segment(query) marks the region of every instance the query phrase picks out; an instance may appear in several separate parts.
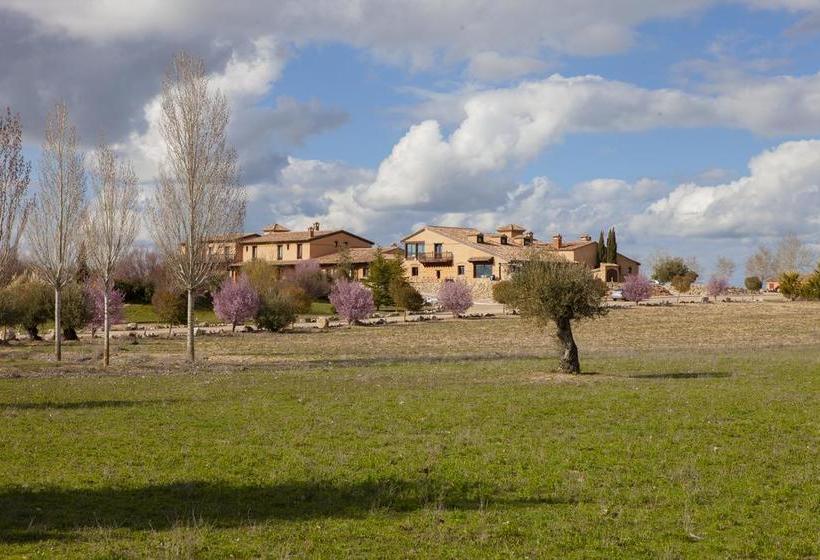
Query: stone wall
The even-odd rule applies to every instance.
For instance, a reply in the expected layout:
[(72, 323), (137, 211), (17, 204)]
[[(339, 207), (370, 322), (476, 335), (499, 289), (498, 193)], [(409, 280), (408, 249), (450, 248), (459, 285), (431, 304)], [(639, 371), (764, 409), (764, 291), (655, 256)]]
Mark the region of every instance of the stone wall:
[[(471, 286), (474, 300), (492, 300), (492, 286), (497, 282), (484, 278), (465, 278), (457, 281), (463, 281)], [(435, 297), (440, 287), (444, 282), (444, 280), (438, 281), (411, 281), (412, 285), (421, 293), (427, 297)]]

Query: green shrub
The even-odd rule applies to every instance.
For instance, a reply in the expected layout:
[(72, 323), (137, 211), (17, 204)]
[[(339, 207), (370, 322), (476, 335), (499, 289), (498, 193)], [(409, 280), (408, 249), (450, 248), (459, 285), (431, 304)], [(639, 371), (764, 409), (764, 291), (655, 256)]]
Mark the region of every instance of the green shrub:
[(752, 276), (745, 278), (744, 284), (747, 289), (752, 292), (759, 292), (762, 288), (762, 283), (761, 279), (757, 276)]
[(290, 302), (295, 314), (305, 314), (310, 313), (313, 299), (309, 293), (303, 288), (299, 286), (289, 284), (279, 288), (279, 294)]
[(671, 280), (671, 285), (677, 292), (682, 293), (686, 293), (690, 290), (691, 286), (697, 278), (697, 274), (690, 271), (684, 274), (674, 276)]
[(72, 282), (63, 288), (61, 294), (61, 325), (64, 340), (77, 340), (77, 331), (86, 326), (91, 320), (93, 311), (91, 304), (83, 287), (79, 283)]
[(784, 296), (793, 301), (797, 299), (801, 294), (801, 281), (799, 273), (795, 272), (785, 272), (779, 277), (780, 291)]
[(169, 324), (169, 335), (174, 325), (183, 324), (187, 322), (187, 294), (165, 288), (161, 288), (154, 292), (151, 302), (159, 321)]
[(389, 293), (396, 307), (405, 311), (418, 311), (422, 309), (425, 302), (423, 297), (420, 292), (402, 277), (394, 277), (391, 281), (389, 288)]
[(17, 280), (7, 287), (17, 300), (18, 310), (17, 323), (25, 329), (31, 339), (40, 341), (39, 326), (53, 317), (53, 291), (45, 284), (32, 277), (28, 276)]
[(670, 282), (676, 277), (693, 277), (690, 284), (696, 280), (698, 276), (696, 272), (691, 269), (681, 257), (661, 257), (655, 264), (653, 268), (652, 278), (662, 282)]
[(260, 304), (256, 316), (256, 322), (258, 327), (272, 332), (276, 332), (280, 331), (294, 322), (297, 314), (294, 303), (286, 294), (275, 291), (271, 291), (260, 298)]
[(810, 300), (820, 300), (820, 264), (817, 269), (803, 281), (800, 287), (800, 296), (805, 299)]
[(493, 299), (498, 303), (507, 306), (512, 306), (514, 298), (513, 282), (509, 280), (503, 280), (494, 284), (492, 288)]

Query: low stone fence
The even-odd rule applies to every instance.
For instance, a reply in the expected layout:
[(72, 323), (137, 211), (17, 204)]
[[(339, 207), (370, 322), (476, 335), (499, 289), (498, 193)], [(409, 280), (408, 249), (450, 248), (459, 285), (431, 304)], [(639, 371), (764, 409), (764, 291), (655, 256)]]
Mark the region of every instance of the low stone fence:
[[(492, 287), (497, 281), (484, 278), (463, 278), (464, 282), (471, 286), (474, 300), (493, 300)], [(435, 297), (440, 287), (446, 280), (440, 280), (438, 281), (426, 281), (412, 282), (413, 286), (421, 293), (426, 296), (431, 296)]]

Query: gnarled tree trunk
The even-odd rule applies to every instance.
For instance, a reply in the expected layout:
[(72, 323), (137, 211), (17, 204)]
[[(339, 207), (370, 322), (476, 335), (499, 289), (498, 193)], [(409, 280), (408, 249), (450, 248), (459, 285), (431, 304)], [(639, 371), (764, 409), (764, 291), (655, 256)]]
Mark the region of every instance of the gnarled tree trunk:
[(577, 345), (574, 340), (570, 320), (566, 319), (556, 320), (557, 331), (557, 335), (562, 347), (562, 353), (559, 362), (559, 368), (562, 373), (578, 374), (581, 372)]

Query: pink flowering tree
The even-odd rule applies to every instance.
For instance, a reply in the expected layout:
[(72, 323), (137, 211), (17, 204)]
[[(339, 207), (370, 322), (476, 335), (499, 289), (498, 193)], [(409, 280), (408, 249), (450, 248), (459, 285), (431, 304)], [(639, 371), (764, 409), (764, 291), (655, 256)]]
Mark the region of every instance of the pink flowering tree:
[(649, 279), (640, 274), (633, 274), (625, 277), (622, 287), (623, 298), (628, 301), (632, 301), (637, 304), (642, 301), (649, 299), (652, 294), (652, 285)]
[[(95, 282), (87, 284), (85, 288), (87, 301), (91, 304), (91, 319), (89, 323), (93, 334), (99, 329), (103, 328), (105, 323), (105, 300), (102, 283)], [(117, 289), (110, 289), (108, 296), (109, 325), (119, 324), (124, 322), (124, 296), (123, 292)]]
[(724, 276), (712, 276), (706, 286), (706, 292), (708, 296), (712, 297), (716, 300), (718, 296), (724, 295), (728, 290), (729, 284), (728, 279)]
[(441, 285), (437, 295), (438, 302), (444, 309), (451, 312), (454, 317), (458, 317), (468, 310), (473, 304), (472, 290), (467, 283), (460, 281), (448, 281)]
[(259, 297), (256, 291), (251, 285), (247, 277), (243, 275), (235, 280), (227, 277), (213, 297), (215, 313), (220, 320), (231, 324), (233, 333), (238, 325), (254, 317), (259, 307)]
[(329, 299), (330, 303), (335, 307), (337, 313), (350, 324), (360, 321), (368, 317), (375, 311), (375, 307), (372, 294), (370, 290), (358, 282), (344, 279), (339, 279), (333, 285), (330, 292)]

